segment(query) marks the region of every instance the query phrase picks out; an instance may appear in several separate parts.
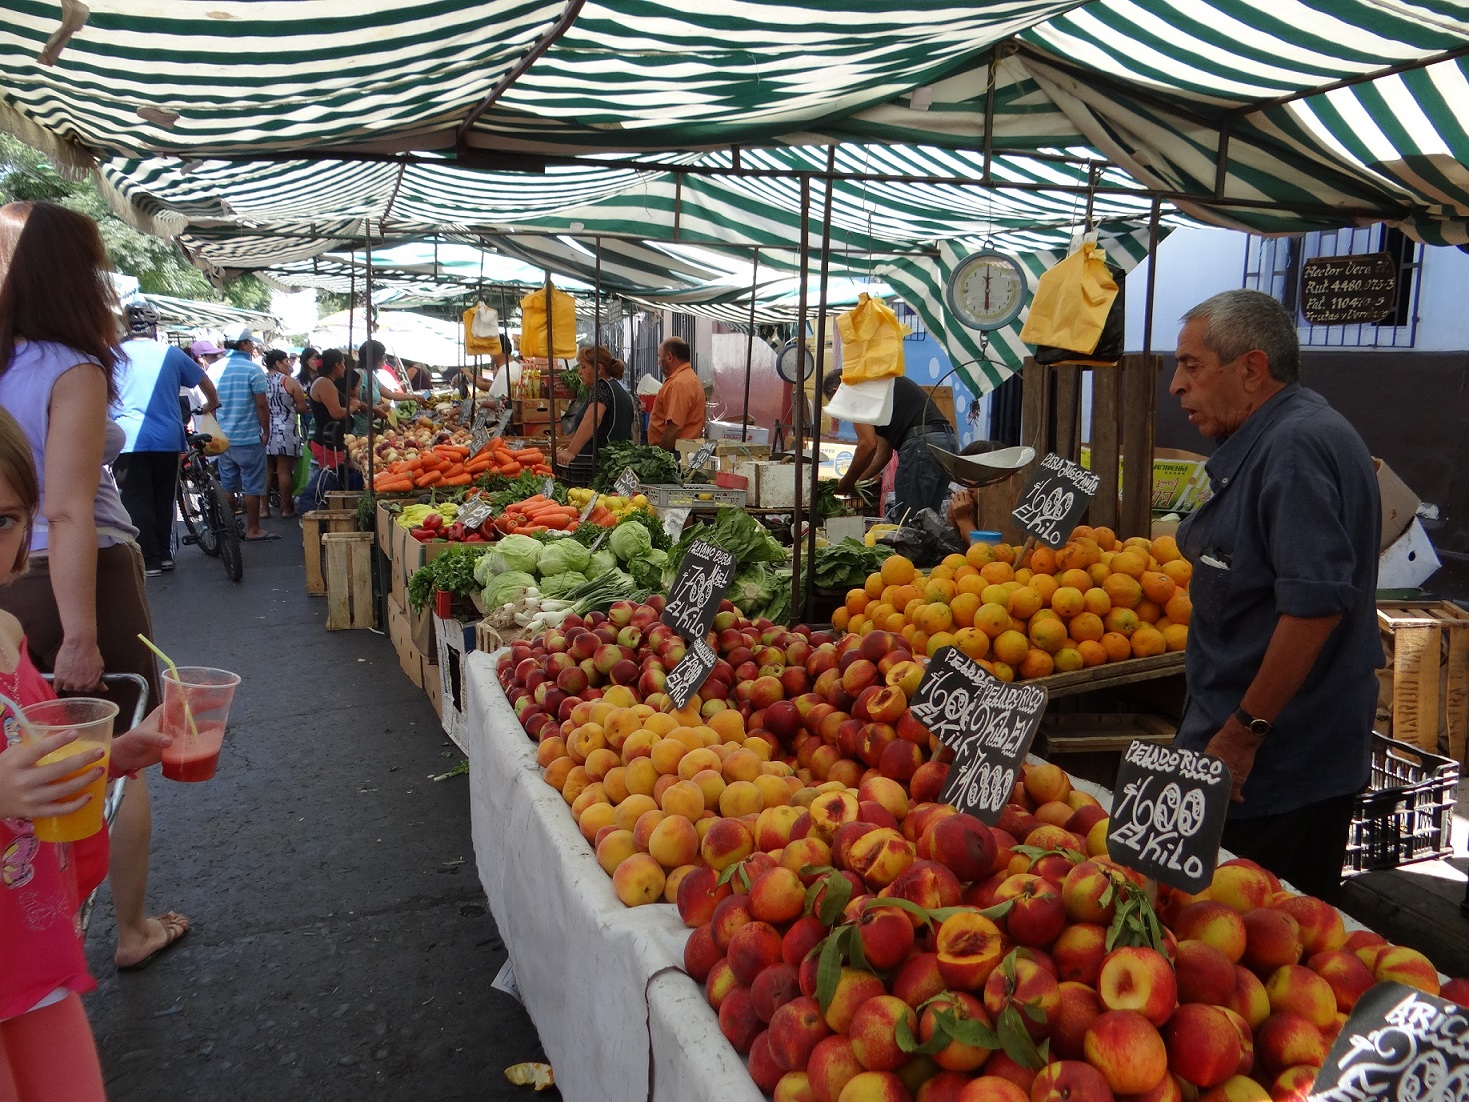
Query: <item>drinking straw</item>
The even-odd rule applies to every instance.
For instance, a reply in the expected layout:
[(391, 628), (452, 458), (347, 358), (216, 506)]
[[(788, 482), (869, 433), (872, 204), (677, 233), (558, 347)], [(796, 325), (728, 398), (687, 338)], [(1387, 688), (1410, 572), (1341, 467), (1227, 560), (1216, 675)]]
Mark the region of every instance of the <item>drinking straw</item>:
[(199, 732), (189, 702), (187, 694), (182, 691), (182, 680), (175, 662), (143, 634), (139, 633), (137, 637), (142, 642), (159, 658), (163, 661), (180, 685), (180, 697), (189, 730), (193, 737), (198, 738)]
[(0, 692), (0, 705), (7, 706), (24, 732), (28, 740), (34, 740), (40, 737), (34, 726), (25, 716), (21, 705), (4, 694)]

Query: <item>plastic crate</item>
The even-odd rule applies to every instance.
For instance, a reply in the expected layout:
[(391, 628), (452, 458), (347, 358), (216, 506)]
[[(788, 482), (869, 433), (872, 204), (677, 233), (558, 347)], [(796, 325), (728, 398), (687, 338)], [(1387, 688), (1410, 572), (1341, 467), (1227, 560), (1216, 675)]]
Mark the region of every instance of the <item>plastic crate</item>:
[(1370, 787), (1358, 800), (1351, 826), (1345, 862), (1346, 872), (1357, 872), (1389, 868), (1451, 854), (1452, 816), (1460, 770), (1456, 762), (1374, 733)]
[(693, 508), (722, 506), (743, 507), (746, 503), (746, 490), (722, 488), (712, 485), (683, 486), (668, 484), (654, 484), (641, 487), (641, 491), (654, 507), (688, 507)]

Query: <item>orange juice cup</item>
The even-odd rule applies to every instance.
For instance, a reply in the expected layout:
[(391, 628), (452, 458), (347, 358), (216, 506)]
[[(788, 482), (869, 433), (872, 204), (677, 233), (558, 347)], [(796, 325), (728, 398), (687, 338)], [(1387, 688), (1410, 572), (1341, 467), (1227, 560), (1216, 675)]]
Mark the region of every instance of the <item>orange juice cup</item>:
[(42, 842), (71, 842), (87, 838), (102, 830), (106, 797), (107, 769), (113, 725), (119, 709), (115, 703), (97, 698), (74, 697), (43, 702), (23, 707), (23, 713), (37, 738), (63, 731), (76, 731), (77, 739), (39, 760), (38, 765), (50, 764), (99, 747), (107, 752), (98, 764), (103, 774), (83, 790), (92, 798), (78, 810), (61, 816), (35, 818), (33, 822), (35, 837)]
[(239, 675), (224, 670), (201, 667), (180, 667), (162, 672), (163, 708), (161, 730), (172, 738), (173, 744), (162, 752), (162, 771), (165, 778), (186, 782), (204, 781), (214, 777), (234, 693), (241, 679)]

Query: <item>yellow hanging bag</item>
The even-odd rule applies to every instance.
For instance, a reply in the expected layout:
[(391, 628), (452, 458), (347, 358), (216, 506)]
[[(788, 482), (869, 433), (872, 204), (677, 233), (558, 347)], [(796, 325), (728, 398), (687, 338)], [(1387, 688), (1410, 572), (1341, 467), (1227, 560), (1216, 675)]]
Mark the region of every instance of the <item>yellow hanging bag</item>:
[[(546, 358), (548, 354), (546, 290), (542, 288), (528, 294), (521, 300), (522, 322), (520, 349), (522, 357)], [(574, 359), (577, 353), (575, 304), (571, 295), (557, 290), (552, 286), (551, 338), (556, 344), (552, 359)]]
[(842, 345), (842, 378), (844, 383), (853, 384), (897, 377), (904, 374), (903, 337), (912, 331), (899, 321), (892, 309), (880, 300), (861, 293), (856, 307), (836, 319)]
[(1019, 338), (1029, 344), (1050, 346), (1085, 356), (1095, 353), (1119, 289), (1103, 249), (1089, 238), (1079, 248), (1042, 275), (1038, 281), (1026, 321)]
[(464, 312), (462, 318), (464, 329), (464, 346), (466, 355), (500, 355), (503, 350), (499, 332), (499, 313), (482, 302), (478, 302)]

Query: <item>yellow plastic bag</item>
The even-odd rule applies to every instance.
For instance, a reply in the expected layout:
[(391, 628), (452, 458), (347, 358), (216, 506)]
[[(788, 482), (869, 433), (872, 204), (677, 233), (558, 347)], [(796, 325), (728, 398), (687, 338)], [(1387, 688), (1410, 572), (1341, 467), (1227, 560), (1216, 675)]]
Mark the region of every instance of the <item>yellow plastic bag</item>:
[(1093, 353), (1103, 332), (1109, 312), (1118, 293), (1118, 285), (1107, 265), (1105, 251), (1093, 241), (1086, 241), (1079, 248), (1040, 277), (1020, 339), (1028, 344), (1052, 346), (1085, 355)]
[(903, 337), (912, 331), (898, 320), (894, 312), (880, 300), (861, 293), (856, 307), (838, 317), (836, 322), (842, 344), (842, 381), (849, 384), (893, 378), (904, 374)]
[[(544, 287), (528, 294), (521, 300), (522, 316), (522, 329), (520, 348), (522, 357), (547, 357), (547, 319)], [(575, 307), (573, 296), (557, 290), (552, 286), (552, 304), (551, 327), (555, 348), (553, 359), (574, 359), (577, 353)]]
[(500, 355), (503, 350), (499, 334), (499, 320), (497, 311), (481, 302), (463, 312), (465, 354), (470, 355)]

